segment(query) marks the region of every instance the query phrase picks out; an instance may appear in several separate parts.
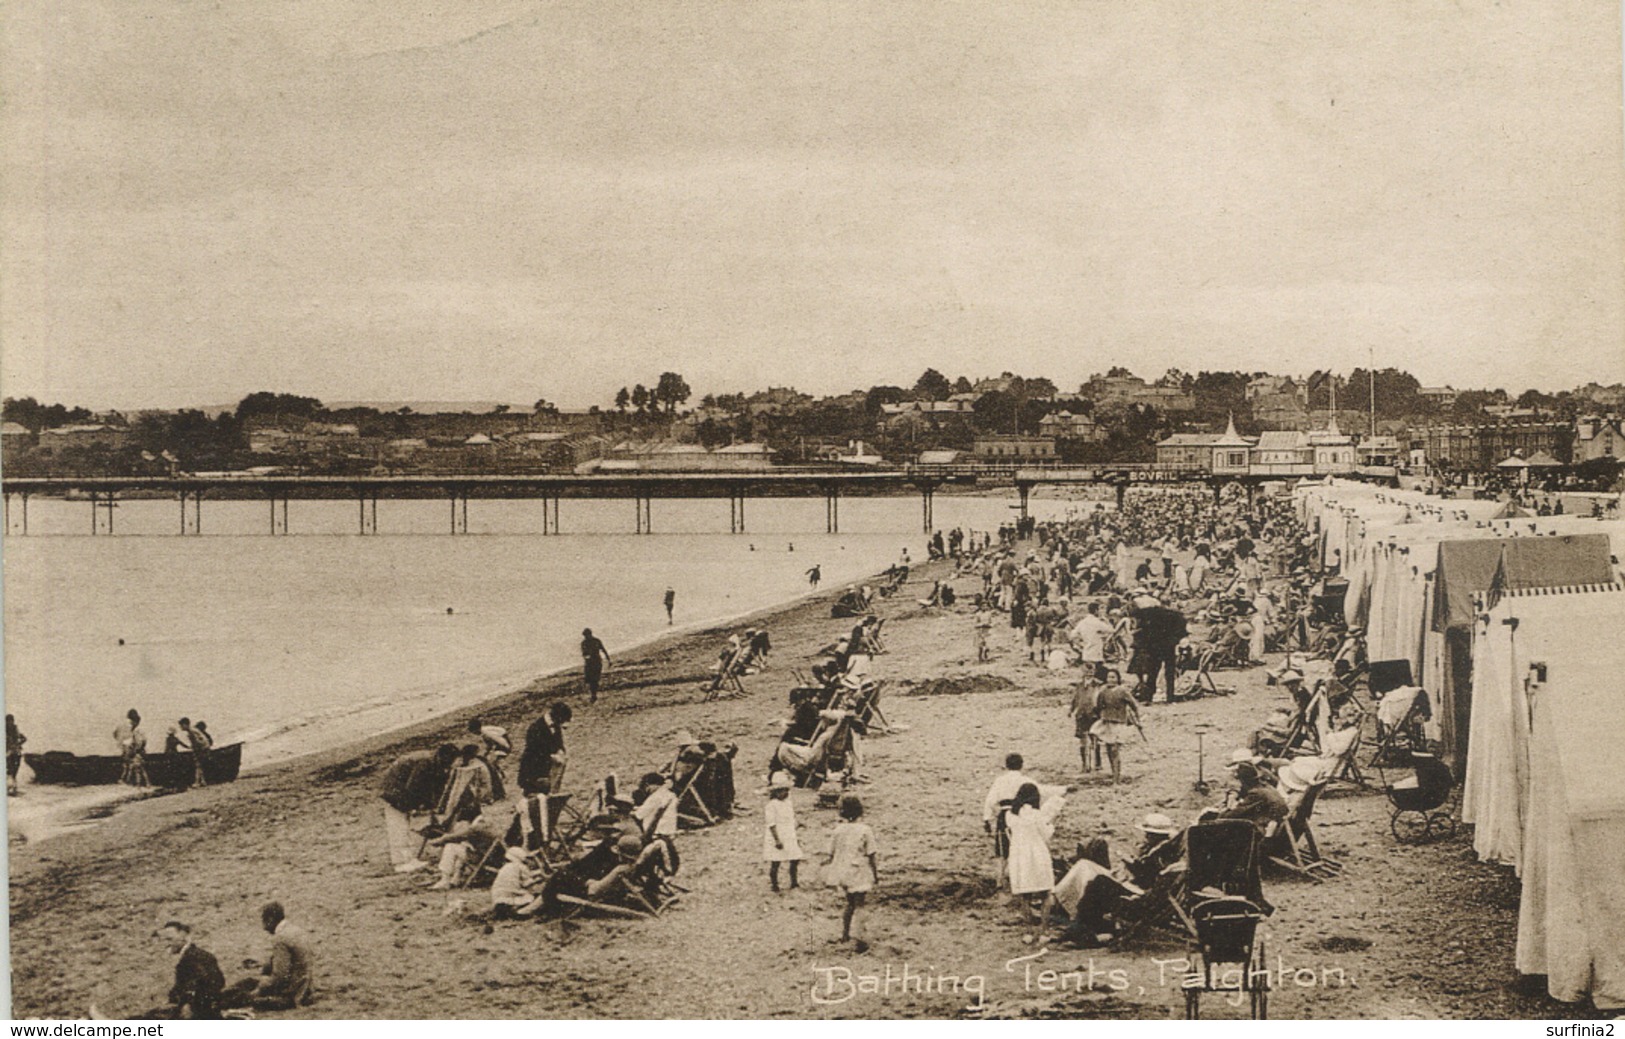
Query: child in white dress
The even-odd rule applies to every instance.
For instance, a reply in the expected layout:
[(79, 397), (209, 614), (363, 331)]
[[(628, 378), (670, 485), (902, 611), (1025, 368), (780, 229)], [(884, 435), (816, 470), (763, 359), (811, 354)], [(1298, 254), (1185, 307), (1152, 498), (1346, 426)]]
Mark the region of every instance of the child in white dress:
[(779, 870), (781, 861), (789, 864), (789, 888), (798, 888), (798, 865), (803, 856), (798, 841), (796, 823), (790, 794), (793, 784), (788, 774), (781, 771), (771, 777), (765, 813), (764, 859), (769, 863), (769, 877), (772, 891), (779, 892)]

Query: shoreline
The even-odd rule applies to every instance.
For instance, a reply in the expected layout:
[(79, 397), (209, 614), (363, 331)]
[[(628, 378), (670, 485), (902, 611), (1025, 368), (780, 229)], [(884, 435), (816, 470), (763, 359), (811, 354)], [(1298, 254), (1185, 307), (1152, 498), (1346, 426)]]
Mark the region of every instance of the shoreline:
[[(392, 725), (358, 736), (348, 736), (329, 746), (300, 751), (243, 766), (238, 782), (335, 758), (356, 758), (404, 743), (422, 732), (447, 731), (453, 716), (469, 717), (503, 712), (528, 697), (559, 688), (572, 688), (571, 676), (580, 675), (580, 665), (568, 665), (538, 672), (517, 686), (445, 707), (427, 718)], [(189, 791), (141, 792), (110, 786), (73, 787), (27, 782), (23, 789), (51, 791), (45, 796), (65, 802), (50, 806), (24, 828), (13, 825), (11, 798), (5, 803), (8, 843), (16, 836), (27, 846), (40, 846), (74, 832), (99, 825), (134, 805), (177, 796)], [(765, 622), (826, 596), (836, 598), (849, 582), (839, 582), (739, 614), (702, 619), (674, 626), (614, 652), (615, 665), (604, 672), (607, 680), (647, 656), (700, 637), (723, 637), (735, 627)], [(387, 706), (364, 706), (359, 713), (384, 711)], [(854, 580), (874, 583), (881, 571)], [(450, 741), (467, 736), (458, 728)], [(307, 720), (290, 723), (289, 728), (310, 724)]]

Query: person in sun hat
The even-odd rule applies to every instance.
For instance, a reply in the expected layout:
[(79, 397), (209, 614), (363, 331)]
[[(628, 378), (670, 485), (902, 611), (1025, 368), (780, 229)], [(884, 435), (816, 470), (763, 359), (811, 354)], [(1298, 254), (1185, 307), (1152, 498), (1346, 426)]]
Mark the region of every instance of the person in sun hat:
[(768, 799), (765, 810), (764, 859), (769, 865), (769, 876), (771, 891), (780, 892), (779, 879), (780, 862), (788, 864), (788, 884), (791, 889), (798, 888), (798, 867), (803, 856), (797, 836), (797, 827), (791, 795), (793, 782), (788, 772), (778, 771), (773, 774), (769, 783)]
[(1275, 786), (1273, 773), (1249, 761), (1241, 761), (1230, 768), (1236, 778), (1238, 787), (1236, 800), (1232, 807), (1218, 813), (1217, 819), (1243, 819), (1252, 823), (1262, 836), (1267, 836), (1274, 825), (1284, 822), (1290, 812), (1285, 798)]
[(1133, 857), (1125, 860), (1122, 866), (1138, 885), (1147, 886), (1165, 869), (1183, 855), (1182, 831), (1168, 815), (1157, 811), (1145, 816), (1137, 825), (1143, 836), (1141, 844)]

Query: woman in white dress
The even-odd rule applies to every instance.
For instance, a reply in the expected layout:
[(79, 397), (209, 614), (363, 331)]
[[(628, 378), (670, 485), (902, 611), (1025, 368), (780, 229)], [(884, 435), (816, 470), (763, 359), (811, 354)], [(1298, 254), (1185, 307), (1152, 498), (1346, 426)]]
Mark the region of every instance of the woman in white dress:
[(1049, 844), (1054, 832), (1053, 819), (1065, 803), (1061, 790), (1053, 794), (1041, 804), (1040, 788), (1034, 783), (1025, 783), (1018, 790), (1005, 817), (1009, 840), (1008, 873), (1011, 891), (1021, 903), (1026, 929), (1022, 942), (1030, 945), (1036, 938), (1042, 922), (1037, 912), (1038, 907), (1054, 886), (1054, 870)]

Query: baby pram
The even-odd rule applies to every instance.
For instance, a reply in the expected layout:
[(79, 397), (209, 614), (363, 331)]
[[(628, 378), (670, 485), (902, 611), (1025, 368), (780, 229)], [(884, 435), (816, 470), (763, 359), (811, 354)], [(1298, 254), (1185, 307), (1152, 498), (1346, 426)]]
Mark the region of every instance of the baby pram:
[(1223, 820), (1191, 826), (1186, 832), (1186, 870), (1173, 910), (1190, 937), (1191, 963), (1183, 980), (1187, 1020), (1200, 1017), (1200, 998), (1203, 992), (1247, 992), (1252, 1019), (1266, 1019), (1270, 984), (1263, 939), (1257, 935), (1258, 924), (1273, 910), (1262, 895), (1259, 836), (1253, 824), (1240, 820)]
[(1435, 838), (1453, 836), (1457, 828), (1452, 802), (1455, 785), (1454, 778), (1448, 766), (1433, 754), (1413, 751), (1410, 755), (1411, 775), (1390, 784), (1383, 772), (1384, 791), (1392, 807), (1391, 830), (1397, 840), (1406, 843), (1416, 843)]

